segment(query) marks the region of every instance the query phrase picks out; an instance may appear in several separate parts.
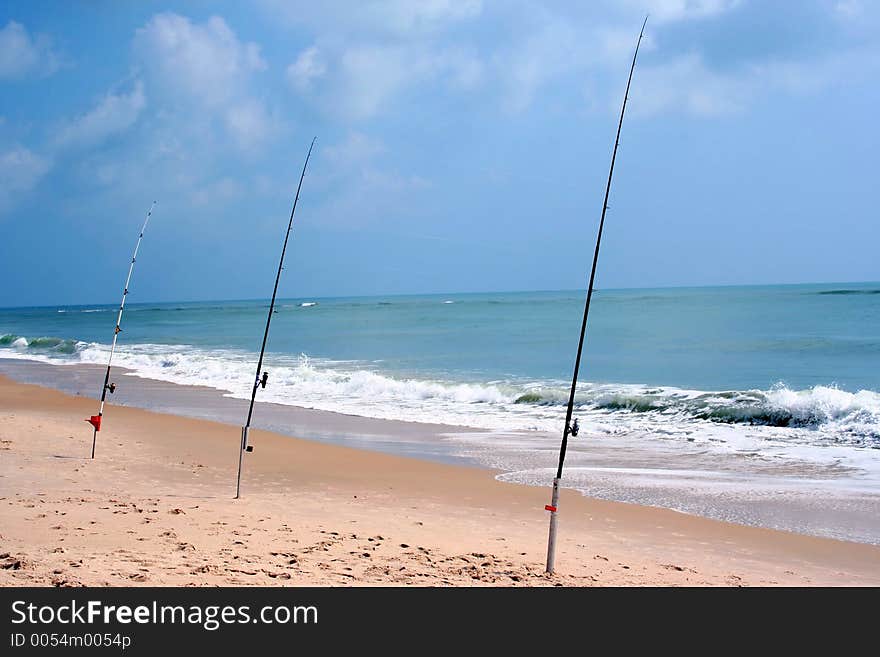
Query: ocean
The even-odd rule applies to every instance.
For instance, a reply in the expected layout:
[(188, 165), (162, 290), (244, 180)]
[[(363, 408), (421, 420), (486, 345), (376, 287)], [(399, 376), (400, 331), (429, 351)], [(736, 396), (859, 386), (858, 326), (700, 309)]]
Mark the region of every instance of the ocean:
[[(878, 514), (880, 495), (880, 283), (602, 290), (594, 294), (575, 413), (583, 430), (572, 446), (565, 483), (590, 495), (662, 506), (737, 521), (880, 543), (880, 528), (861, 521), (862, 513)], [(500, 470), (500, 478), (527, 484), (545, 484), (551, 477), (561, 431), (584, 299), (583, 291), (282, 299), (274, 316), (265, 363), (270, 385), (257, 396), (264, 402), (376, 419), (449, 425), (442, 439), (451, 452)], [(115, 363), (129, 376), (214, 389), (226, 397), (249, 398), (268, 301), (127, 304)], [(106, 363), (116, 310), (116, 304), (0, 309), (0, 359), (33, 360), (64, 367)], [(789, 498), (810, 511), (791, 521), (779, 505)], [(821, 510), (834, 508), (839, 519), (829, 522)]]

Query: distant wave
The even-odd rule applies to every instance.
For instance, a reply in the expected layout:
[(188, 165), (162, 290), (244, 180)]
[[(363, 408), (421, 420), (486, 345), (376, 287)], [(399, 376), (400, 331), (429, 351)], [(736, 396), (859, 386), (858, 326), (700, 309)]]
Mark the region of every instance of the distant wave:
[(299, 304), (299, 306), (303, 308), (307, 308), (312, 307), (318, 305), (318, 302), (304, 302)]
[(867, 295), (880, 294), (880, 289), (838, 289), (836, 290), (830, 290), (815, 292), (819, 295)]
[(113, 308), (101, 308), (87, 309), (67, 308), (65, 309), (57, 309), (57, 313), (87, 313), (108, 312), (117, 309)]
[[(198, 303), (191, 305), (145, 305), (137, 304), (125, 306), (125, 313), (143, 313), (182, 312), (233, 311), (249, 311), (255, 308), (266, 308), (266, 304), (254, 302), (252, 303), (239, 303), (206, 305), (202, 303)], [(60, 308), (55, 311), (61, 313), (91, 313), (118, 312), (118, 306), (114, 305), (103, 308)]]

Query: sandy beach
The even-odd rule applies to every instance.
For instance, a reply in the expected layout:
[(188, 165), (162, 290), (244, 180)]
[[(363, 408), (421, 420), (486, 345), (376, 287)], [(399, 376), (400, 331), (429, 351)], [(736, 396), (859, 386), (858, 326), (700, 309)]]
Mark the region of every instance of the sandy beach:
[(242, 500), (233, 500), (239, 429), (233, 426), (122, 407), (108, 407), (94, 462), (88, 459), (92, 432), (82, 420), (94, 411), (94, 401), (0, 378), (0, 584), (7, 586), (144, 585), (394, 585), (446, 586), (741, 585), (880, 585), (880, 547), (723, 523), (661, 509), (588, 499), (572, 491), (563, 491), (557, 575), (544, 575), (547, 490), (498, 482), (488, 470), (431, 462), (294, 439), (258, 430), (251, 434), (257, 450), (246, 458)]

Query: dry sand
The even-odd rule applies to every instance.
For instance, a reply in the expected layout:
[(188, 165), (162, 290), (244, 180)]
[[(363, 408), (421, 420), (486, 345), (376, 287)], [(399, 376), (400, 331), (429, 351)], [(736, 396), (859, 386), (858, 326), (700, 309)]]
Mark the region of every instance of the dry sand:
[(447, 465), (310, 442), (258, 431), (251, 434), (256, 451), (245, 457), (242, 500), (233, 500), (240, 431), (237, 427), (108, 405), (95, 459), (90, 461), (91, 427), (82, 420), (94, 412), (97, 402), (0, 378), (0, 585), (386, 585), (523, 586), (574, 585), (880, 585), (880, 547), (729, 524), (654, 508), (588, 499), (572, 491), (562, 492), (557, 575), (544, 575), (548, 490), (497, 482), (489, 470)]

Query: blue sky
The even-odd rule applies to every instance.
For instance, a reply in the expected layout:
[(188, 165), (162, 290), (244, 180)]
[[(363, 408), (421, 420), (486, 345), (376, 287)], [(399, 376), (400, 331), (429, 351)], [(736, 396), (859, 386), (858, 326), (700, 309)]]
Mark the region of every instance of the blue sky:
[(142, 217), (154, 197), (159, 202), (135, 271), (131, 301), (268, 297), (302, 160), (313, 135), (319, 138), (304, 188), (280, 294), (287, 297), (436, 292), (581, 288), (585, 285), (618, 111), (634, 42), (646, 11), (651, 13), (624, 127), (598, 279), (600, 287), (880, 280), (877, 187), (880, 10), (876, 3), (842, 0), (771, 2), (740, 0), (625, 0), (592, 3), (458, 0), (363, 2), (31, 2), (0, 2), (0, 306), (116, 302)]

